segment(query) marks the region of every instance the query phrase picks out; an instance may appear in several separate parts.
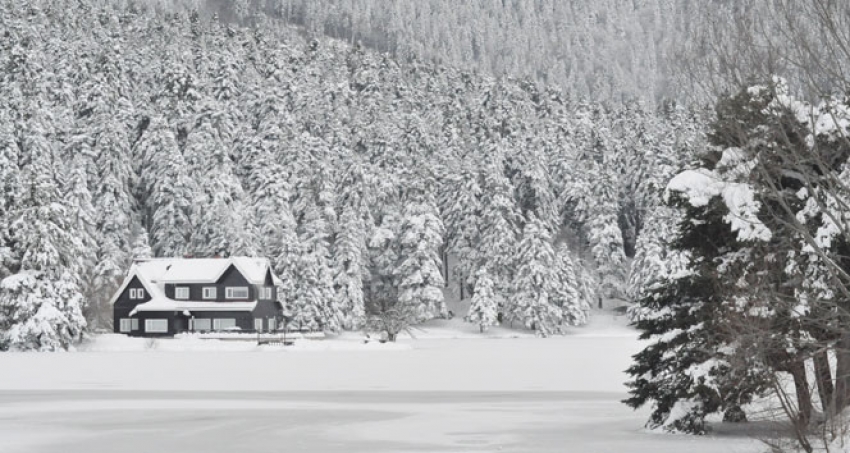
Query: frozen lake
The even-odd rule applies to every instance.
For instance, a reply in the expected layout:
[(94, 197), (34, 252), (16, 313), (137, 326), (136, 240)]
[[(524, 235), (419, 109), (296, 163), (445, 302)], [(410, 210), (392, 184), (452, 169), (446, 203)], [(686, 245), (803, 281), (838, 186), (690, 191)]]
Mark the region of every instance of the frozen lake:
[(753, 426), (718, 425), (710, 437), (652, 434), (643, 429), (648, 410), (635, 412), (618, 402), (626, 396), (624, 371), (641, 346), (634, 331), (611, 317), (597, 316), (592, 325), (561, 338), (507, 338), (516, 332), (494, 330), (489, 338), (476, 334), (474, 326), (458, 323), (421, 331), (419, 339), (390, 344), (364, 344), (356, 335), (325, 340), (306, 340), (288, 348), (259, 347), (249, 342), (222, 342), (187, 339), (151, 341), (103, 335), (77, 353), (0, 353), (0, 453), (71, 453), (392, 452), (414, 452), (751, 453), (765, 450), (749, 433)]
[(8, 391), (0, 393), (0, 448), (4, 453), (42, 452), (93, 453), (208, 452), (467, 452), (584, 452), (673, 453), (758, 452), (758, 444), (747, 436), (722, 431), (703, 438), (645, 433), (641, 428), (646, 413), (635, 413), (618, 402), (622, 395), (586, 392), (410, 392), (386, 391), (339, 392), (181, 392), (81, 391)]

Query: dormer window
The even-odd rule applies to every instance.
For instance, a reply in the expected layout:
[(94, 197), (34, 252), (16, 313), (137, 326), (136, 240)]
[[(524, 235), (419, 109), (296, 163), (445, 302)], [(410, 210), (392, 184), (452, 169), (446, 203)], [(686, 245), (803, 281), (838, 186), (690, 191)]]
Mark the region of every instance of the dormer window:
[(225, 295), (226, 299), (248, 299), (249, 295), (249, 291), (247, 287), (227, 287)]
[(189, 298), (189, 287), (176, 287), (175, 290), (175, 299), (184, 300), (188, 300)]

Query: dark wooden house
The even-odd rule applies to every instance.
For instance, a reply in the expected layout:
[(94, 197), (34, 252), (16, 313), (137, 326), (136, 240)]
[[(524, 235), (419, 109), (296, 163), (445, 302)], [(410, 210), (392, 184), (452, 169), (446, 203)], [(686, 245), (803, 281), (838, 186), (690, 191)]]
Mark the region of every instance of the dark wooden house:
[(242, 257), (196, 259), (158, 258), (138, 260), (132, 265), (126, 278), (112, 299), (115, 332), (135, 336), (169, 336), (183, 332), (237, 331), (245, 332), (274, 331), (281, 327), (282, 307), (277, 299), (276, 280), (266, 259)]

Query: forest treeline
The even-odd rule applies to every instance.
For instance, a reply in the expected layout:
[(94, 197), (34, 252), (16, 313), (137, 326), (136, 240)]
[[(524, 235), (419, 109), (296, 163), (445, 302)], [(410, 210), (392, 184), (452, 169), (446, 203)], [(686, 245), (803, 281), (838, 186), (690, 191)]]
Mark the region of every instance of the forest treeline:
[[(109, 326), (108, 300), (135, 256), (253, 255), (268, 257), (284, 283), (280, 297), (301, 327), (319, 329), (358, 328), (370, 307), (392, 300), (414, 308), (418, 321), (445, 315), (444, 288), (449, 282), (467, 297), (483, 285), (468, 315), (483, 328), (501, 318), (548, 335), (583, 322), (598, 293), (622, 297), (628, 289), (630, 257), (651, 261), (652, 240), (638, 238), (644, 223), (658, 222), (659, 195), (665, 182), (682, 164), (699, 135), (694, 115), (671, 104), (658, 112), (634, 103), (617, 107), (577, 101), (563, 91), (512, 78), (500, 79), (414, 60), (398, 62), (389, 55), (333, 39), (313, 38), (270, 17), (254, 15), (252, 26), (243, 26), (189, 9), (165, 9), (153, 3), (80, 0), (61, 2), (2, 1), (2, 105), (0, 118), (2, 277), (0, 329), (5, 347), (64, 348), (83, 330)], [(632, 289), (640, 287), (641, 276), (633, 272)], [(636, 265), (646, 274), (653, 266)]]

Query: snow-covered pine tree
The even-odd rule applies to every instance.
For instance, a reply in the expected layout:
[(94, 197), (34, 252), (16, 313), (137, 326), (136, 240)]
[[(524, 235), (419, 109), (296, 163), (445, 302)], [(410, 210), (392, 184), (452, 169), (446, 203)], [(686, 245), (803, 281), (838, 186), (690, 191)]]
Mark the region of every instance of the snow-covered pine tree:
[(636, 245), (636, 253), (632, 262), (627, 291), (627, 297), (635, 304), (630, 307), (629, 314), (630, 320), (634, 322), (649, 314), (648, 309), (638, 302), (646, 298), (654, 288), (674, 280), (687, 271), (687, 262), (686, 255), (672, 248), (671, 244), (677, 233), (677, 227), (681, 221), (681, 213), (676, 209), (665, 205), (661, 205), (654, 208), (645, 218), (644, 225)]
[(291, 296), (292, 306), (287, 308), (293, 315), (293, 323), (301, 328), (313, 330), (325, 330), (334, 332), (339, 331), (342, 315), (336, 302), (333, 284), (333, 277), (330, 265), (329, 236), (329, 225), (318, 205), (312, 204), (307, 207), (300, 228), (298, 254), (296, 259), (297, 265), (293, 270), (294, 288)]
[(512, 293), (510, 297), (509, 318), (521, 323), (527, 328), (532, 329), (540, 336), (545, 337), (562, 331), (563, 313), (562, 309), (554, 304), (552, 287), (558, 276), (555, 270), (555, 256), (549, 232), (543, 222), (531, 213), (523, 230), (522, 238), (514, 254), (517, 267), (512, 283)]
[(475, 276), (475, 280), (474, 293), (471, 302), (467, 318), (468, 322), (478, 325), (481, 333), (484, 333), (488, 327), (498, 324), (498, 306), (499, 302), (495, 292), (495, 285), (486, 268), (480, 268)]
[(153, 257), (153, 252), (149, 242), (149, 238), (148, 234), (143, 227), (139, 226), (139, 231), (137, 234), (132, 246), (131, 257), (133, 260), (140, 259), (145, 259)]
[(474, 162), (459, 162), (460, 170), (448, 176), (444, 184), (445, 189), (440, 192), (441, 217), (444, 221), (447, 239), (447, 251), (455, 256), (458, 264), (455, 269), (461, 280), (462, 285), (472, 282), (478, 265), (478, 250), (480, 238), (480, 211), (482, 190), (480, 186), (481, 173)]
[(511, 283), (514, 273), (514, 255), (517, 245), (518, 228), (521, 224), (521, 216), (513, 198), (513, 187), (505, 175), (503, 158), (498, 148), (493, 148), (486, 158), (484, 169), (480, 229), (481, 227), (481, 237), (478, 249), (479, 267), (486, 267), (495, 284), (496, 296), (499, 302), (500, 312), (504, 312), (506, 302), (511, 292)]
[(22, 179), (25, 183), (21, 201), (10, 215), (11, 249), (19, 264), (17, 273), (3, 279), (0, 288), (0, 349), (38, 350), (51, 351), (70, 348), (80, 339), (86, 324), (81, 308), (83, 300), (79, 285), (78, 261), (82, 248), (68, 209), (63, 202), (54, 167), (54, 153), (48, 139), (48, 126), (43, 113), (36, 108), (37, 113), (20, 128), (23, 156)]
[(422, 321), (446, 315), (447, 313), (442, 291), (444, 286), (444, 281), (440, 266), (439, 248), (443, 243), (444, 226), (437, 212), (436, 204), (432, 196), (424, 188), (410, 188), (406, 198), (402, 216), (399, 237), (399, 263), (396, 273), (398, 281), (398, 302), (416, 308), (419, 320)]
[(366, 298), (365, 303), (367, 311), (389, 301), (395, 302), (398, 298), (398, 289), (395, 272), (399, 257), (399, 251), (398, 242), (400, 217), (396, 210), (398, 206), (388, 203), (382, 206), (382, 212), (378, 212), (377, 223), (371, 230), (368, 244), (369, 270), (369, 280), (366, 289)]
[(137, 153), (142, 159), (141, 175), (146, 194), (147, 223), (152, 239), (151, 247), (156, 257), (185, 256), (189, 250), (192, 232), (191, 210), (197, 197), (198, 191), (196, 185), (186, 172), (186, 163), (178, 147), (175, 135), (163, 118), (158, 115), (151, 119), (148, 127), (137, 146)]
[(626, 277), (626, 260), (622, 232), (618, 223), (619, 212), (618, 195), (614, 176), (606, 165), (594, 165), (590, 167), (589, 177), (592, 189), (591, 199), (594, 205), (587, 219), (586, 229), (591, 251), (600, 280), (601, 290), (605, 297), (623, 297)]
[(365, 226), (355, 206), (344, 206), (339, 222), (339, 230), (333, 248), (333, 258), (334, 288), (338, 305), (343, 316), (342, 325), (345, 329), (355, 329), (362, 325), (365, 315), (363, 287), (363, 274), (364, 268), (363, 257), (365, 250)]
[[(787, 108), (787, 91), (779, 108), (772, 101), (776, 86), (742, 91), (717, 103), (717, 119), (711, 124), (711, 145), (699, 157), (698, 168), (679, 173), (668, 186), (670, 204), (682, 213), (672, 241), (672, 252), (683, 254), (686, 263), (684, 272), (661, 272), (639, 300), (643, 314), (636, 324), (643, 340), (651, 340), (628, 371), (632, 397), (624, 402), (636, 408), (650, 402), (654, 407), (647, 426), (703, 434), (707, 415), (721, 411), (741, 412), (740, 408), (765, 392), (776, 377), (770, 373), (789, 373), (794, 381), (799, 419), (805, 427), (811, 415), (812, 403), (804, 362), (811, 337), (801, 342), (800, 303), (784, 272), (794, 266), (787, 262), (794, 254), (778, 252), (796, 233), (781, 206), (805, 206), (799, 194), (804, 182), (784, 176), (785, 161), (773, 158), (787, 147), (806, 147), (800, 113)], [(773, 193), (764, 186), (778, 187), (781, 179), (783, 188)]]
[(70, 174), (65, 183), (65, 204), (67, 208), (70, 222), (79, 242), (79, 249), (75, 267), (72, 272), (79, 276), (79, 285), (84, 297), (82, 308), (88, 323), (91, 327), (95, 327), (101, 311), (99, 305), (103, 298), (98, 298), (97, 288), (94, 282), (94, 272), (97, 258), (98, 244), (101, 239), (96, 230), (95, 219), (96, 214), (92, 202), (92, 197), (89, 189), (87, 169), (86, 168), (88, 159), (82, 156), (78, 156), (71, 164)]
[(0, 280), (11, 273), (11, 269), (16, 266), (10, 245), (9, 232), (11, 213), (17, 209), (17, 205), (21, 202), (22, 190), (20, 169), (18, 163), (18, 149), (15, 143), (12, 121), (4, 107), (0, 107)]
[(245, 202), (245, 195), (239, 179), (235, 175), (231, 159), (227, 147), (228, 143), (216, 126), (214, 117), (216, 113), (213, 105), (203, 108), (197, 116), (194, 127), (190, 132), (187, 138), (185, 154), (192, 178), (198, 184), (199, 196), (193, 205), (194, 215), (191, 250), (193, 255), (205, 257), (214, 256), (257, 256), (258, 249), (252, 212)]
[(561, 244), (555, 251), (555, 273), (556, 277), (551, 283), (551, 302), (563, 311), (563, 320), (566, 324), (574, 326), (586, 324), (592, 301), (587, 299), (580, 290), (580, 275), (577, 271), (571, 250), (565, 244)]

